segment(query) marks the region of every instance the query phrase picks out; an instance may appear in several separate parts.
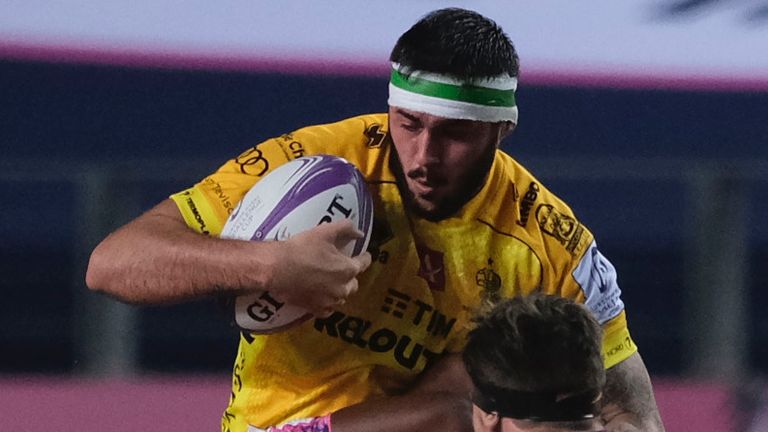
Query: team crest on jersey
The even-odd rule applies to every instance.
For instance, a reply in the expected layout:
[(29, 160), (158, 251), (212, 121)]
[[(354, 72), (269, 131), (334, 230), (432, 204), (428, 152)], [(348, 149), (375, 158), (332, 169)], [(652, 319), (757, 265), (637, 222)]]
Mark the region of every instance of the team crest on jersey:
[(484, 289), (482, 294), (483, 300), (490, 301), (491, 303), (495, 303), (499, 301), (501, 297), (502, 280), (498, 273), (495, 272), (492, 267), (494, 262), (490, 257), (487, 262), (488, 266), (481, 269), (476, 273), (476, 284)]
[(574, 218), (561, 213), (551, 205), (547, 204), (540, 204), (536, 211), (536, 219), (543, 232), (553, 237), (560, 243), (573, 255), (577, 255), (581, 247), (581, 242), (584, 231), (584, 227)]
[(430, 289), (434, 291), (444, 291), (445, 287), (445, 279), (444, 256), (442, 252), (436, 251), (417, 243), (416, 248), (420, 262), (420, 266), (417, 275), (422, 278), (427, 282)]

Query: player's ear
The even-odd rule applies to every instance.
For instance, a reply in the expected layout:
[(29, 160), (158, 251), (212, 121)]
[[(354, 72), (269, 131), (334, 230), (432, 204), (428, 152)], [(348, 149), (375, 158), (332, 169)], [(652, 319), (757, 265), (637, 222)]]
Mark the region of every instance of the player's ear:
[(516, 127), (516, 124), (510, 121), (499, 122), (498, 133), (498, 144), (500, 145), (502, 140), (513, 132)]
[(501, 432), (501, 424), (499, 420), (498, 414), (494, 412), (488, 413), (484, 411), (476, 405), (473, 404), (473, 427), (475, 432)]

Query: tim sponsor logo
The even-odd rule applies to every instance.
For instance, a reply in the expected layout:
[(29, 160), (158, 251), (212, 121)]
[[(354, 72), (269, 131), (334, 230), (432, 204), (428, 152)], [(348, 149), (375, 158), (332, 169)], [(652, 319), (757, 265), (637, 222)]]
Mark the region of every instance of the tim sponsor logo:
[[(348, 315), (336, 310), (331, 316), (323, 319), (317, 318), (314, 323), (314, 328), (320, 332), (348, 343), (378, 353), (391, 353), (396, 362), (407, 369), (412, 369), (418, 365), (421, 358), (425, 359), (426, 365), (436, 356), (435, 352), (429, 350), (421, 343), (415, 341), (411, 335), (405, 334), (400, 334), (396, 331), (385, 326), (378, 326), (372, 321), (364, 318)], [(447, 338), (456, 322), (456, 318), (451, 318), (425, 302), (393, 289), (389, 289), (382, 304), (381, 311), (396, 318), (409, 320), (412, 325), (416, 327), (424, 326), (428, 335), (432, 337)]]

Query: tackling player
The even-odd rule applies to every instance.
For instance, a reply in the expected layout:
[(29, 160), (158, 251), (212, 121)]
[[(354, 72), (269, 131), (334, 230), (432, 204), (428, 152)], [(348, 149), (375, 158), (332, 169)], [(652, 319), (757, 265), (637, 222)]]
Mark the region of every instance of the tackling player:
[(477, 327), (470, 332), (463, 359), (473, 383), (473, 424), (475, 432), (542, 432), (603, 431), (599, 415), (605, 374), (601, 353), (602, 329), (587, 308), (561, 297), (537, 295), (505, 299), (477, 319)]
[[(192, 187), (178, 193), (107, 237), (93, 252), (87, 275), (87, 286), (132, 303), (149, 304), (268, 290), (289, 303), (311, 310), (317, 318), (280, 333), (260, 336), (242, 332), (234, 367), (232, 396), (221, 425), (224, 431), (244, 432), (248, 428), (265, 428), (299, 418), (311, 418), (307, 427), (333, 427), (334, 432), (355, 431), (463, 430), (472, 426), (467, 396), (471, 386), (460, 359), (472, 317), (481, 303), (538, 291), (585, 303), (604, 328), (603, 350), (608, 374), (601, 416), (611, 431), (662, 430), (647, 371), (629, 334), (614, 268), (598, 250), (592, 235), (567, 206), (514, 159), (497, 148), (518, 123), (517, 88), (518, 58), (510, 39), (493, 21), (465, 9), (443, 9), (427, 15), (400, 37), (392, 51), (388, 114), (365, 115), (330, 124), (304, 128), (253, 146)], [(357, 166), (365, 177), (375, 204), (374, 231), (368, 253), (349, 259), (334, 246), (362, 235), (347, 223), (325, 224), (282, 242), (246, 242), (216, 238), (229, 213), (251, 186), (277, 166), (301, 156), (322, 153), (342, 156)]]

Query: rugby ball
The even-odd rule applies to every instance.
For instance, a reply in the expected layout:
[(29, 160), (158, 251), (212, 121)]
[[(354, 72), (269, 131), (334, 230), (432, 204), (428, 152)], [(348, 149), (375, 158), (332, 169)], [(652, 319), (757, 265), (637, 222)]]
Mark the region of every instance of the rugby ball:
[[(342, 251), (351, 257), (364, 252), (367, 248), (372, 229), (373, 213), (373, 204), (363, 176), (357, 168), (343, 158), (327, 155), (300, 157), (277, 168), (265, 176), (249, 190), (230, 215), (221, 234), (222, 238), (256, 241), (281, 241), (323, 223), (349, 219), (365, 234), (364, 238), (351, 241)], [(256, 333), (274, 333), (296, 325), (311, 317), (307, 310), (281, 301), (279, 295), (266, 291), (252, 293), (235, 298), (235, 322), (241, 329)]]

